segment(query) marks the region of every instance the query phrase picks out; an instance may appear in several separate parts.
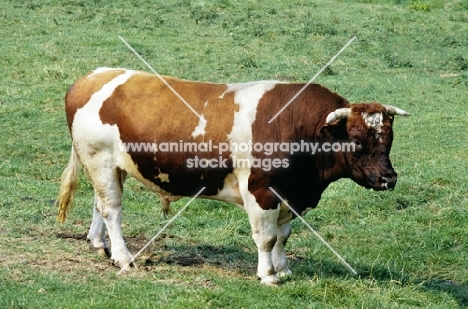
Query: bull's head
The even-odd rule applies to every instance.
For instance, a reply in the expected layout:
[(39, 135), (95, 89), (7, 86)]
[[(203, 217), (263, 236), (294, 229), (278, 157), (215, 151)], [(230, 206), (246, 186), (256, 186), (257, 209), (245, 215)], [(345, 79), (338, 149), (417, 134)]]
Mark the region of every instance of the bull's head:
[(351, 179), (364, 187), (379, 190), (393, 189), (396, 185), (397, 175), (393, 168), (389, 158), (389, 155), (392, 144), (393, 136), (392, 124), (394, 115), (400, 115), (407, 116), (410, 114), (405, 111), (395, 107), (376, 103), (368, 103), (366, 104), (354, 104), (349, 108), (340, 108), (329, 114), (326, 120), (326, 127), (335, 126), (339, 126), (346, 132), (342, 138), (354, 144), (354, 150), (344, 153), (345, 160), (349, 170)]

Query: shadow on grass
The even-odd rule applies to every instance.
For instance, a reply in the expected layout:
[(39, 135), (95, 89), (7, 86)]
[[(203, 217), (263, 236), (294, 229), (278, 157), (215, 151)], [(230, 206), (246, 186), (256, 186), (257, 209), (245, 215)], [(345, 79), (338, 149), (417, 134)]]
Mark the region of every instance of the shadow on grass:
[(193, 266), (208, 265), (220, 268), (225, 270), (232, 271), (244, 274), (255, 274), (256, 260), (258, 254), (249, 252), (235, 245), (231, 245), (219, 247), (208, 245), (164, 245), (157, 248), (153, 248), (151, 256), (146, 259), (144, 266), (150, 266), (157, 265), (162, 263), (167, 264), (173, 264), (181, 266)]
[[(229, 272), (236, 272), (242, 275), (252, 276), (256, 273), (257, 259), (257, 253), (253, 248), (246, 249), (236, 245), (219, 246), (182, 244), (178, 245), (170, 244), (158, 244), (150, 249), (151, 255), (140, 265), (150, 270), (152, 266), (163, 264), (176, 265), (187, 267), (199, 267), (203, 265), (213, 266)], [(461, 307), (468, 307), (468, 282), (459, 282), (435, 278), (428, 279), (420, 278), (412, 278), (411, 274), (385, 267), (372, 266), (372, 267), (359, 265), (356, 269), (358, 273), (357, 279), (371, 279), (383, 283), (392, 281), (397, 282), (403, 286), (408, 285), (420, 285), (424, 290), (440, 293), (446, 293), (452, 296)], [(353, 276), (347, 268), (337, 261), (326, 259), (314, 259), (291, 253), (288, 258), (293, 273), (300, 276), (326, 278), (349, 278)], [(128, 246), (136, 248), (146, 241), (143, 235), (125, 238)], [(166, 234), (164, 237), (173, 238)]]
[(464, 307), (468, 307), (468, 282), (461, 283), (453, 281), (434, 278), (429, 280), (422, 280), (422, 286), (426, 289), (432, 291), (442, 292), (447, 293), (451, 295), (456, 299), (460, 306)]

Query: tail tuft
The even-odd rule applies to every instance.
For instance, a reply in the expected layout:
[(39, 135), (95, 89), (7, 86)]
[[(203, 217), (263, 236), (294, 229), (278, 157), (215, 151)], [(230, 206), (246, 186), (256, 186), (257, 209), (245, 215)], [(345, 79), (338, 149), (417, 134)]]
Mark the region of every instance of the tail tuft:
[(66, 219), (68, 209), (73, 203), (73, 198), (77, 188), (78, 183), (79, 169), (79, 161), (77, 155), (72, 145), (70, 160), (68, 164), (62, 174), (61, 179), (61, 184), (58, 196), (56, 203), (59, 209), (57, 219), (59, 222), (64, 223)]

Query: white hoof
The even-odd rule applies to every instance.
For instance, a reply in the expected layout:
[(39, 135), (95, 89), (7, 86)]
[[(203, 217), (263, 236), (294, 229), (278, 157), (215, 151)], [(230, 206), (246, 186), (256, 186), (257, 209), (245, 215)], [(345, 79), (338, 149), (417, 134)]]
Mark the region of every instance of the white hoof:
[(263, 277), (261, 280), (261, 284), (264, 284), (270, 286), (278, 286), (280, 283), (280, 279), (275, 275), (270, 275)]
[(282, 270), (278, 272), (277, 271), (277, 276), (281, 278), (287, 277), (292, 275), (292, 273), (290, 269), (288, 268), (289, 269)]
[(134, 263), (130, 263), (129, 261), (122, 261), (116, 262), (118, 261), (113, 261), (113, 265), (119, 267), (121, 270), (121, 272), (130, 272), (131, 270), (131, 268), (136, 268)]

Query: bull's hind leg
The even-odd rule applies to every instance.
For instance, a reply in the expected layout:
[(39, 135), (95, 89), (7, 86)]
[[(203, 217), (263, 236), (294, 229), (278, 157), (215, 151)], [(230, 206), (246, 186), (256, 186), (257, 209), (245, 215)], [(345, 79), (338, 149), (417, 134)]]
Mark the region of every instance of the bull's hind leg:
[[(91, 166), (91, 161), (86, 167), (87, 172), (94, 188), (96, 200), (95, 209), (97, 211), (95, 224), (91, 226), (94, 233), (91, 237), (94, 241), (96, 238), (104, 238), (103, 226), (100, 220), (101, 217), (107, 229), (111, 245), (111, 258), (117, 266), (128, 271), (132, 257), (126, 246), (123, 238), (121, 229), (122, 207), (122, 202), (123, 182), (125, 178), (125, 172), (116, 167), (112, 167), (111, 160), (105, 160), (105, 158), (99, 158), (102, 160), (95, 159), (92, 163), (96, 162), (96, 165)], [(97, 243), (99, 246), (99, 239)]]
[[(100, 256), (105, 257), (111, 257), (108, 244), (105, 235), (106, 228), (103, 217), (97, 209), (97, 205), (98, 201), (97, 195), (95, 195), (94, 202), (92, 222), (88, 233), (87, 238), (90, 242), (92, 247), (96, 250)], [(123, 191), (123, 184), (126, 178), (126, 172), (122, 171), (121, 174), (121, 191)]]
[(88, 233), (87, 238), (90, 242), (92, 247), (103, 257), (110, 257), (109, 247), (106, 240), (105, 235), (105, 231), (106, 229), (103, 218), (97, 209), (97, 204), (98, 200), (96, 195), (94, 201), (93, 213), (92, 222)]

